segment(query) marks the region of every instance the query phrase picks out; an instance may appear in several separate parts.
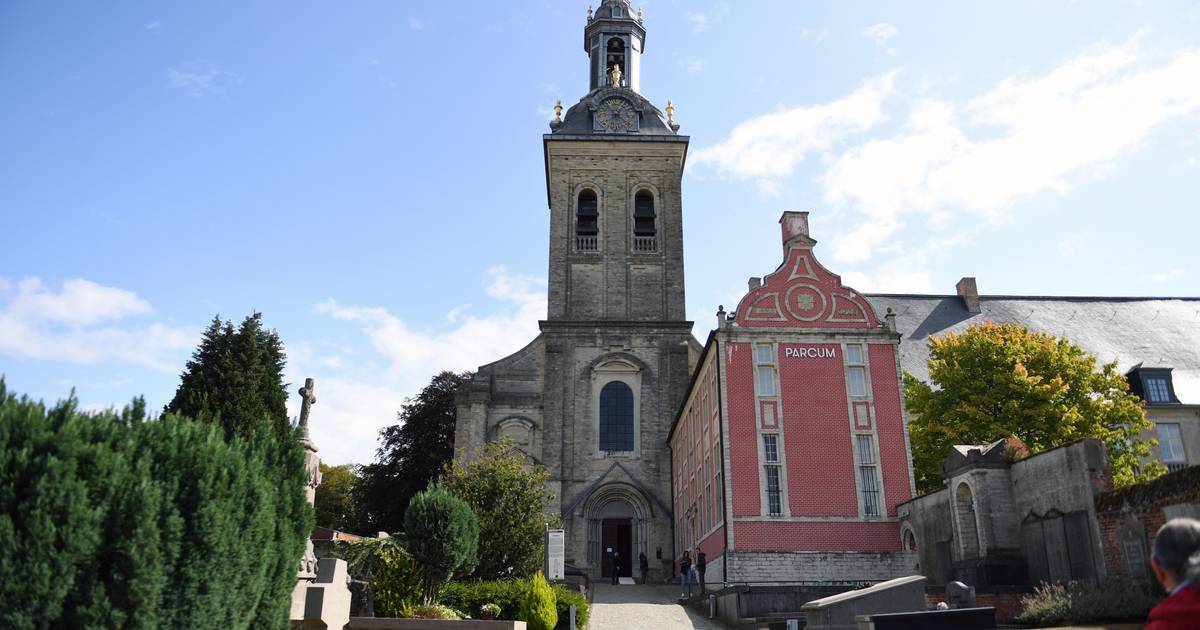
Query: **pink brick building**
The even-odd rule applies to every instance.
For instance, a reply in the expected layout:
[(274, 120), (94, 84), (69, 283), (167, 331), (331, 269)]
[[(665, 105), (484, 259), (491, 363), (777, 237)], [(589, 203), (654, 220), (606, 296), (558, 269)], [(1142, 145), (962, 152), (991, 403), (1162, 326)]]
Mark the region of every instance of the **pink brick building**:
[(686, 395), (669, 434), (676, 557), (686, 549), (702, 549), (708, 558), (707, 582), (874, 581), (915, 573), (916, 556), (904, 549), (895, 506), (914, 497), (910, 450), (902, 411), (897, 334), (892, 314), (879, 321), (869, 301), (816, 261), (806, 213), (788, 212), (781, 219), (784, 255), (781, 266), (763, 280), (751, 277), (749, 290), (733, 313), (718, 312), (719, 327), (710, 333)]

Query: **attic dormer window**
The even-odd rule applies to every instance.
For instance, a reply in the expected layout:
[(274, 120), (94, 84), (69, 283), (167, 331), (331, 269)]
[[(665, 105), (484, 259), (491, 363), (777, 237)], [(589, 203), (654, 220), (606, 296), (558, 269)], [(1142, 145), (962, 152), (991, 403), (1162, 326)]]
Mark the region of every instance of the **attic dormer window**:
[(1167, 403), (1171, 402), (1167, 378), (1156, 376), (1149, 376), (1145, 378), (1147, 401), (1153, 403)]

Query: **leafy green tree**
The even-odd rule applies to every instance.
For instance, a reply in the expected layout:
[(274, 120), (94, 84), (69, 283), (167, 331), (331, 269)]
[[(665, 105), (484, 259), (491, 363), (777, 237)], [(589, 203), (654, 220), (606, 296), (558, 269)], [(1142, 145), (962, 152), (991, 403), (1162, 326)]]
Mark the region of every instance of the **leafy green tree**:
[(537, 571), (528, 582), (529, 587), (521, 606), (518, 618), (527, 622), (529, 630), (554, 630), (558, 620), (555, 594), (548, 583), (541, 571)]
[(164, 408), (166, 413), (178, 413), (192, 418), (220, 423), (227, 437), (250, 434), (260, 422), (268, 422), (282, 438), (290, 435), (290, 425), (286, 411), (287, 392), (282, 379), (286, 359), (279, 336), (275, 331), (263, 329), (260, 312), (248, 317), (235, 329), (231, 321), (223, 321), (216, 315), (202, 336), (202, 340), (181, 376), (181, 382), (174, 397)]
[(424, 604), (435, 603), (438, 586), (445, 582), (458, 570), (468, 573), (472, 569), (477, 557), (479, 530), (475, 514), (465, 502), (432, 483), (429, 488), (413, 496), (406, 511), (404, 520), (407, 550), (421, 566), (424, 573)]
[(220, 428), (172, 414), (148, 422), (141, 399), (122, 412), (81, 413), (73, 396), (51, 408), (8, 393), (0, 379), (0, 576), (0, 628), (286, 628), (296, 568), (313, 521), (305, 496), (306, 475), (302, 448), (294, 441), (280, 441), (266, 425), (227, 441)]
[(971, 326), (963, 333), (930, 338), (929, 385), (906, 373), (904, 377), (905, 405), (910, 414), (910, 436), (917, 489), (924, 494), (944, 486), (938, 466), (953, 444), (984, 444), (1013, 435), (1021, 440), (1033, 454), (1082, 438), (1097, 438), (1108, 447), (1115, 485), (1119, 487), (1161, 475), (1163, 468), (1158, 462), (1145, 462), (1153, 442), (1142, 437), (1153, 425), (1146, 419), (1141, 400), (1128, 392), (1128, 384), (1113, 362), (1097, 367), (1097, 360), (1066, 339), (1029, 331), (1016, 324), (985, 323)]
[(355, 485), (358, 481), (357, 466), (350, 464), (331, 466), (320, 463), (321, 482), (316, 488), (314, 504), (316, 524), (344, 531), (357, 528), (353, 495)]
[(531, 464), (521, 452), (513, 448), (510, 439), (489, 443), (479, 449), (469, 461), (453, 461), (447, 468), (440, 485), (468, 503), (478, 516), (480, 532), (479, 559), (473, 575), (477, 578), (487, 580), (515, 577), (528, 578), (540, 569), (542, 563), (545, 527), (559, 527), (560, 517), (549, 509), (554, 497), (545, 491), (549, 473), (543, 466)]
[(381, 443), (376, 453), (376, 461), (360, 469), (361, 480), (355, 491), (355, 502), (359, 510), (359, 526), (369, 531), (397, 532), (402, 529), (405, 509), (411, 498), (439, 476), (445, 464), (452, 458), (456, 415), (455, 396), (460, 386), (471, 377), (468, 373), (457, 374), (445, 371), (434, 376), (418, 395), (408, 399), (398, 414), (398, 423), (380, 430)]

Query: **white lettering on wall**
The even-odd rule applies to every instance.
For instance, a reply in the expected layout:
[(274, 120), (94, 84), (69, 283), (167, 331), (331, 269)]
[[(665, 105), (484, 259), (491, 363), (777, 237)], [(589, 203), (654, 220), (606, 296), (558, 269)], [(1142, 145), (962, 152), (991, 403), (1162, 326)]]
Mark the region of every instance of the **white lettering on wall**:
[(785, 358), (836, 358), (836, 348), (826, 347), (800, 347), (796, 348), (790, 347), (784, 347)]

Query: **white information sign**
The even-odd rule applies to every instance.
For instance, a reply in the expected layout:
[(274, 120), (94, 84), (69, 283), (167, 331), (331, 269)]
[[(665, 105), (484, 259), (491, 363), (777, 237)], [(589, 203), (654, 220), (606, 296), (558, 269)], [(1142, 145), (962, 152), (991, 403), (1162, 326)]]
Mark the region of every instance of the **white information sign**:
[(549, 580), (562, 580), (565, 576), (565, 531), (561, 529), (549, 529), (546, 534), (546, 551), (545, 556), (546, 560), (545, 577)]

